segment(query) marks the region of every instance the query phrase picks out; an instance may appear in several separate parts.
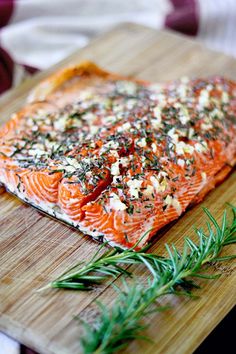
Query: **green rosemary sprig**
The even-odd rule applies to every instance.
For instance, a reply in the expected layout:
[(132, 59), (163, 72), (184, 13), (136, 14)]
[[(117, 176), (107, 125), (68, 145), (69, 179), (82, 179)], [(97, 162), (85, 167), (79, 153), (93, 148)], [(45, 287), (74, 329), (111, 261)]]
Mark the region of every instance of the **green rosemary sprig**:
[(145, 327), (142, 321), (146, 316), (154, 311), (158, 311), (159, 307), (156, 304), (156, 300), (160, 297), (167, 294), (186, 294), (192, 297), (191, 288), (198, 285), (192, 280), (196, 277), (212, 279), (220, 276), (206, 274), (202, 267), (210, 262), (231, 259), (236, 257), (236, 255), (222, 257), (218, 257), (222, 250), (225, 246), (236, 242), (236, 208), (232, 206), (233, 216), (232, 222), (228, 225), (225, 211), (223, 215), (221, 227), (208, 210), (204, 208), (209, 220), (207, 223), (208, 235), (201, 229), (196, 229), (195, 231), (199, 239), (198, 244), (186, 237), (182, 253), (174, 245), (166, 247), (169, 257), (153, 262), (147, 263), (153, 277), (149, 278), (147, 286), (136, 282), (132, 285), (128, 285), (124, 280), (124, 290), (117, 288), (118, 295), (113, 305), (110, 309), (100, 304), (100, 316), (98, 317), (96, 326), (92, 327), (82, 321), (85, 332), (81, 340), (82, 347), (85, 354), (111, 354), (127, 346), (131, 340), (135, 339), (146, 338), (141, 335)]
[[(62, 288), (78, 290), (89, 290), (93, 289), (93, 286), (107, 280), (111, 276), (116, 277), (120, 275), (132, 276), (131, 272), (120, 266), (125, 265), (142, 264), (146, 266), (150, 272), (154, 275), (156, 274), (156, 270), (167, 266), (171, 267), (173, 263), (170, 249), (167, 245), (167, 250), (170, 255), (170, 258), (165, 258), (159, 255), (145, 252), (149, 246), (143, 248), (139, 251), (134, 251), (138, 244), (138, 242), (130, 249), (126, 250), (116, 247), (114, 249), (110, 249), (101, 255), (100, 254), (102, 250), (108, 243), (104, 243), (95, 254), (90, 261), (85, 264), (81, 262), (77, 264), (64, 273), (58, 278), (39, 290), (43, 290), (49, 288)], [(178, 257), (182, 257), (189, 249), (191, 252), (188, 256), (191, 260), (195, 259), (198, 252), (198, 247), (188, 238), (186, 238), (183, 254)], [(227, 235), (227, 231), (222, 227), (226, 228), (226, 224), (220, 228), (208, 210), (204, 209), (211, 223), (215, 226), (217, 234), (221, 232), (223, 236)], [(212, 251), (219, 253), (222, 246), (220, 241), (216, 242), (212, 239), (211, 242)], [(199, 237), (201, 235), (202, 242), (205, 242), (206, 238), (202, 230), (198, 229), (196, 231)], [(203, 247), (200, 242), (199, 247)], [(226, 219), (226, 212), (224, 215)], [(212, 230), (210, 234), (211, 237)], [(208, 225), (210, 227), (209, 222)]]
[[(151, 246), (149, 245), (138, 251), (134, 251), (141, 239), (131, 248), (126, 250), (116, 247), (108, 250), (100, 256), (102, 250), (107, 244), (107, 242), (103, 243), (90, 261), (83, 265), (83, 262), (78, 263), (63, 274), (58, 278), (39, 290), (43, 290), (49, 288), (62, 288), (78, 290), (92, 290), (94, 285), (98, 284), (106, 280), (111, 276), (116, 277), (120, 275), (132, 276), (132, 273), (126, 269), (121, 267), (121, 265), (131, 265), (140, 263), (149, 265), (149, 263), (159, 259), (162, 261), (163, 257), (153, 254), (149, 254), (144, 252)], [(142, 236), (145, 237), (146, 233)]]

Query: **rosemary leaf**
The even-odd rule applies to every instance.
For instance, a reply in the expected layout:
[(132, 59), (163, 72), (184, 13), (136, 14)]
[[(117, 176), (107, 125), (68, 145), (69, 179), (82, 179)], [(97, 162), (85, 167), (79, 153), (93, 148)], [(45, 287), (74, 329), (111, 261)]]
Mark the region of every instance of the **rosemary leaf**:
[[(83, 321), (84, 333), (81, 342), (84, 354), (110, 354), (124, 348), (134, 339), (138, 339), (143, 338), (142, 333), (146, 327), (143, 323), (143, 319), (152, 312), (160, 310), (156, 302), (161, 296), (168, 294), (193, 296), (191, 291), (193, 287), (199, 287), (191, 278), (199, 277), (209, 279), (219, 278), (219, 274), (214, 276), (203, 273), (203, 266), (219, 260), (227, 260), (236, 256), (218, 257), (224, 247), (232, 242), (236, 242), (235, 238), (236, 228), (236, 208), (231, 206), (233, 213), (233, 219), (229, 226), (228, 224), (225, 211), (223, 216), (221, 226), (217, 222), (207, 209), (204, 210), (209, 219), (208, 225), (208, 234), (204, 233), (202, 229), (195, 230), (199, 238), (198, 245), (186, 237), (183, 252), (178, 251), (174, 245), (166, 247), (169, 257), (167, 258), (156, 258), (149, 254), (149, 258), (145, 258), (137, 252), (138, 257), (149, 270), (152, 275), (149, 279), (147, 287), (137, 281), (130, 285), (123, 278), (123, 289), (116, 288), (117, 296), (110, 310), (105, 306), (99, 303), (100, 314), (94, 327), (89, 326)], [(120, 260), (123, 254), (127, 255), (127, 250), (117, 254)]]
[[(145, 253), (147, 246), (146, 246), (139, 251), (134, 251), (138, 243), (133, 248), (126, 250), (116, 247), (107, 251), (101, 255), (100, 254), (101, 250), (107, 245), (107, 242), (102, 245), (89, 262), (84, 265), (80, 262), (71, 268), (46, 286), (37, 291), (41, 291), (50, 288), (57, 288), (76, 289), (76, 284), (78, 284), (78, 290), (92, 290), (93, 286), (106, 280), (110, 277), (116, 277), (120, 275), (133, 276), (130, 272), (119, 265), (145, 264), (149, 268), (149, 263), (154, 261), (162, 260), (164, 257)], [(145, 237), (146, 233), (142, 236)], [(73, 285), (71, 288), (71, 282)], [(146, 258), (147, 262), (145, 263)]]
[[(112, 277), (116, 277), (120, 275), (133, 276), (130, 272), (121, 266), (127, 265), (140, 264), (144, 265), (150, 272), (153, 276), (168, 266), (174, 274), (178, 274), (182, 268), (188, 266), (194, 268), (198, 268), (203, 262), (207, 262), (221, 252), (222, 247), (235, 242), (236, 220), (235, 207), (230, 206), (233, 212), (233, 221), (230, 227), (227, 227), (226, 212), (224, 212), (221, 226), (219, 226), (216, 220), (206, 208), (203, 209), (209, 220), (207, 223), (208, 233), (207, 237), (202, 229), (194, 229), (199, 239), (199, 244), (194, 243), (190, 238), (185, 238), (185, 242), (182, 254), (176, 249), (175, 245), (166, 245), (167, 252), (169, 257), (164, 258), (156, 254), (146, 253), (147, 246), (139, 251), (135, 251), (137, 244), (132, 248), (128, 250), (123, 250), (117, 247), (110, 249), (101, 255), (101, 251), (108, 243), (103, 243), (89, 262), (83, 265), (81, 262), (74, 266), (64, 273), (58, 278), (39, 290), (47, 288), (59, 288), (85, 290), (92, 290), (94, 286)], [(235, 256), (229, 256), (232, 258)]]

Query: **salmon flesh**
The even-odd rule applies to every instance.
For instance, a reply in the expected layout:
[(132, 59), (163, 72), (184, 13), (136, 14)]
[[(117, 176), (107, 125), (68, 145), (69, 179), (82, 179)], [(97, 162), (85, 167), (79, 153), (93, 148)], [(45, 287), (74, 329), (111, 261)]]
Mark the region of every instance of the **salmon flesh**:
[(111, 244), (126, 248), (132, 247), (140, 240), (138, 247), (144, 246), (163, 226), (178, 218), (189, 206), (201, 201), (205, 195), (227, 176), (235, 164), (236, 148), (236, 83), (223, 77), (213, 77), (201, 79), (182, 78), (171, 82), (155, 84), (128, 78), (106, 72), (90, 62), (85, 62), (75, 66), (61, 70), (42, 82), (31, 92), (27, 104), (0, 128), (0, 182), (10, 191), (26, 202), (98, 239), (102, 238)]

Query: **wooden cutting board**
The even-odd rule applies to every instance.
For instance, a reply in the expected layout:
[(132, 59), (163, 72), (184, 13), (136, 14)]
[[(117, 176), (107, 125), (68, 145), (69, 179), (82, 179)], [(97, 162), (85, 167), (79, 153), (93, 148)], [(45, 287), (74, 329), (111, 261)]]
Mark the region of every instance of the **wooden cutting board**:
[[(35, 291), (54, 278), (70, 266), (81, 260), (88, 260), (98, 247), (97, 243), (69, 227), (46, 216), (7, 193), (1, 188), (0, 196), (0, 329), (19, 341), (43, 354), (64, 354), (81, 353), (79, 342), (81, 330), (73, 316), (77, 315), (92, 322), (96, 315), (96, 308), (93, 303), (94, 299), (98, 299), (109, 305), (114, 297), (114, 291), (111, 287), (99, 289), (93, 293), (51, 290), (41, 293)], [(174, 79), (184, 75), (203, 76), (219, 74), (236, 80), (236, 61), (219, 53), (212, 52), (185, 37), (168, 32), (161, 32), (131, 24), (125, 24), (97, 38), (87, 47), (75, 53), (49, 71), (41, 73), (1, 98), (0, 116), (1, 121), (7, 120), (10, 114), (22, 106), (30, 88), (56, 68), (72, 62), (78, 62), (83, 59), (90, 59), (107, 69), (121, 74), (135, 76), (146, 80), (155, 81)], [(154, 343), (133, 342), (125, 352), (130, 353), (168, 353), (183, 354), (192, 353), (195, 349), (230, 310), (236, 302), (236, 280), (235, 263), (231, 262), (215, 266), (215, 271), (222, 272), (222, 277), (215, 281), (201, 282), (204, 287), (196, 292), (201, 297), (197, 300), (192, 300), (170, 296), (162, 301), (171, 305), (171, 309), (152, 318), (152, 325), (146, 334), (152, 337)], [(190, 210), (174, 225), (159, 238), (152, 248), (153, 252), (164, 253), (164, 244), (174, 242), (181, 247), (184, 235), (193, 236), (192, 225), (201, 225), (204, 221), (202, 205), (209, 207), (212, 213), (219, 219), (227, 201), (236, 204), (236, 175), (234, 171), (225, 182), (207, 196), (203, 203)], [(226, 254), (236, 250), (233, 246), (228, 248)], [(138, 267), (136, 273), (141, 274)]]

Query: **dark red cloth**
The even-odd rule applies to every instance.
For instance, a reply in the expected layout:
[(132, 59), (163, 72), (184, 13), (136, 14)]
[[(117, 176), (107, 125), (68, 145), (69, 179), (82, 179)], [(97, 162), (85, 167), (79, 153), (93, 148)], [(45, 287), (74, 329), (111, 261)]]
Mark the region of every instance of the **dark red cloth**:
[(199, 22), (198, 9), (197, 2), (194, 0), (171, 0), (173, 7), (173, 11), (166, 16), (165, 23), (166, 27), (188, 35), (197, 35)]
[(8, 89), (12, 86), (13, 76), (14, 65), (13, 61), (6, 51), (0, 47), (0, 94), (7, 90)]
[[(13, 61), (9, 55), (5, 50), (0, 47), (0, 94), (11, 87), (13, 79), (13, 75), (14, 65)], [(0, 29), (6, 25), (9, 21), (12, 15), (14, 7), (14, 1), (12, 0), (0, 0)]]
[(5, 26), (9, 21), (12, 15), (14, 7), (14, 1), (12, 0), (0, 0), (0, 28)]
[[(165, 26), (174, 30), (190, 35), (196, 35), (198, 30), (199, 19), (198, 10), (198, 5), (197, 0), (165, 0), (167, 1), (171, 1), (173, 5), (173, 9), (166, 17), (165, 22)], [(0, 94), (5, 91), (11, 87), (14, 80), (15, 65), (9, 54), (5, 50), (1, 49), (1, 42), (0, 44)], [(14, 12), (14, 8), (16, 8), (18, 3), (16, 0), (0, 0), (0, 30), (9, 23), (11, 17)], [(16, 63), (21, 65), (27, 73), (31, 74), (38, 70), (34, 68), (29, 66), (28, 66), (23, 63)]]

